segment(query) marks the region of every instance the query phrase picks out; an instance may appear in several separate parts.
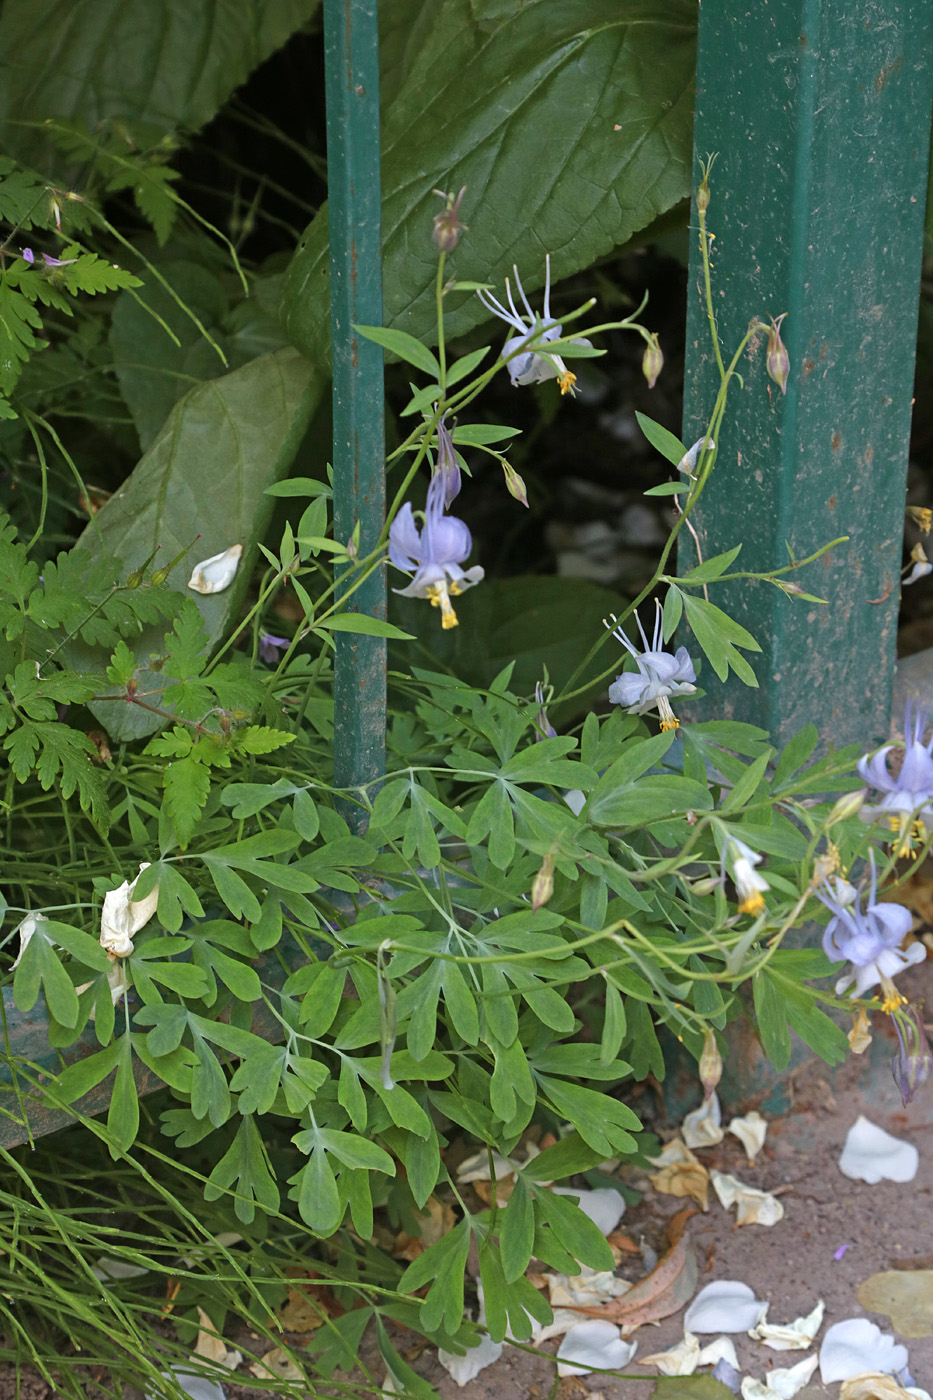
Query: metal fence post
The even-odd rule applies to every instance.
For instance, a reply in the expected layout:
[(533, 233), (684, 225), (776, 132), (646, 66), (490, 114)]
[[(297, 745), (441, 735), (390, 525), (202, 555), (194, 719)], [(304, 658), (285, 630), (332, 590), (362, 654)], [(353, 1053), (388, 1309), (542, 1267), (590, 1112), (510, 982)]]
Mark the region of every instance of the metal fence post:
[[(848, 534), (850, 541), (793, 578), (829, 605), (801, 603), (767, 584), (726, 585), (712, 596), (755, 635), (764, 651), (753, 659), (762, 689), (755, 692), (732, 680), (722, 687), (705, 668), (706, 713), (758, 722), (783, 739), (811, 720), (833, 742), (868, 741), (887, 735), (893, 671), (933, 80), (933, 3), (929, 0), (774, 0), (736, 5), (733, 0), (704, 0), (700, 10), (695, 145), (698, 158), (717, 151), (707, 220), (713, 233), (714, 302), (725, 353), (738, 343), (751, 318), (788, 313), (781, 331), (791, 359), (786, 396), (765, 375), (764, 338), (740, 366), (745, 389), (733, 384), (715, 472), (694, 518), (705, 557), (743, 541), (736, 568), (762, 570), (788, 563), (788, 547), (803, 558), (829, 539)], [(684, 421), (687, 444), (700, 437), (719, 385), (701, 290), (701, 262), (694, 237), (691, 258)], [(681, 566), (695, 561), (695, 549), (684, 532)]]
[[(381, 212), (377, 0), (325, 0), (324, 10), (333, 387), (334, 537), (346, 542), (360, 523), (359, 555), (374, 549), (385, 518), (385, 488), (383, 360), (381, 348), (357, 335), (353, 325), (382, 325)], [(386, 644), (383, 638), (351, 633), (336, 634), (334, 771), (337, 787), (356, 787), (378, 780), (385, 770)], [(353, 595), (349, 610), (384, 619), (386, 615), (385, 571), (379, 567)], [(366, 824), (359, 809), (348, 803), (342, 810), (356, 830)]]

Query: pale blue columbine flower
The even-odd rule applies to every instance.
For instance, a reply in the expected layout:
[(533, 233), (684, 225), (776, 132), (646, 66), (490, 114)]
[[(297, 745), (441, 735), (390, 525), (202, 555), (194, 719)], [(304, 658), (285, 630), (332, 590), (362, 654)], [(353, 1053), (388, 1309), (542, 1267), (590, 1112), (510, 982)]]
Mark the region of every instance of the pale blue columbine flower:
[(870, 886), (865, 910), (861, 909), (859, 896), (846, 881), (835, 881), (835, 896), (821, 890), (816, 894), (833, 915), (823, 935), (823, 950), (832, 962), (849, 961), (852, 969), (836, 982), (835, 993), (840, 996), (855, 983), (851, 996), (862, 997), (874, 986), (881, 984), (885, 995), (884, 1010), (891, 1010), (904, 1002), (893, 986), (892, 979), (906, 968), (925, 959), (926, 950), (922, 943), (914, 942), (905, 949), (900, 946), (912, 927), (912, 916), (909, 910), (901, 905), (877, 902), (877, 874), (873, 853), (870, 858)]
[(933, 827), (933, 738), (925, 744), (921, 739), (929, 717), (928, 711), (919, 707), (915, 709), (908, 700), (905, 718), (904, 760), (896, 778), (888, 770), (887, 757), (896, 745), (886, 745), (873, 756), (860, 758), (857, 766), (860, 777), (884, 795), (879, 803), (862, 807), (862, 814), (866, 820), (886, 820), (891, 828), (898, 833), (897, 855), (910, 853), (910, 831), (916, 820)]
[(758, 874), (754, 867), (760, 864), (763, 857), (731, 833), (724, 843), (722, 854), (722, 866), (727, 868), (737, 888), (739, 913), (758, 915), (764, 908), (763, 891), (770, 889), (770, 885), (762, 875)]
[[(572, 391), (577, 377), (568, 369), (559, 354), (528, 350), (523, 348), (532, 343), (540, 344), (561, 338), (562, 330), (560, 322), (551, 317), (549, 304), (550, 282), (549, 253), (546, 257), (546, 279), (542, 317), (538, 317), (532, 309), (522, 287), (517, 267), (513, 266), (516, 286), (526, 314), (519, 313), (515, 305), (508, 278), (506, 284), (507, 309), (487, 291), (479, 290), (478, 296), (486, 309), (509, 325), (518, 333), (507, 340), (502, 351), (513, 386), (533, 384), (557, 377), (562, 395)], [(589, 348), (591, 343), (585, 339), (575, 339), (570, 343)]]
[[(656, 603), (656, 621), (652, 642), (648, 641), (636, 612), (636, 622), (645, 649), (641, 652), (630, 642), (621, 626), (605, 625), (635, 661), (638, 671), (621, 674), (609, 688), (609, 701), (622, 705), (629, 713), (641, 715), (656, 707), (660, 717), (662, 730), (676, 729), (679, 723), (670, 706), (669, 697), (694, 694), (696, 676), (692, 661), (686, 648), (682, 646), (672, 655), (663, 649), (661, 607)], [(613, 625), (617, 622), (615, 615), (611, 615)]]
[(418, 530), (410, 503), (405, 503), (392, 523), (389, 533), (389, 558), (394, 566), (414, 575), (411, 583), (403, 589), (392, 590), (403, 596), (425, 598), (441, 609), (443, 629), (449, 629), (459, 624), (450, 600), (483, 579), (484, 571), (479, 565), (465, 571), (460, 566), (472, 550), (472, 540), (469, 528), (458, 518), (445, 516), (444, 503), (447, 484), (444, 473), (434, 473), (428, 488), (423, 529)]
[(287, 649), (290, 644), (290, 639), (275, 636), (266, 632), (260, 632), (258, 643), (258, 655), (261, 660), (269, 664), (277, 664), (279, 656), (279, 651)]

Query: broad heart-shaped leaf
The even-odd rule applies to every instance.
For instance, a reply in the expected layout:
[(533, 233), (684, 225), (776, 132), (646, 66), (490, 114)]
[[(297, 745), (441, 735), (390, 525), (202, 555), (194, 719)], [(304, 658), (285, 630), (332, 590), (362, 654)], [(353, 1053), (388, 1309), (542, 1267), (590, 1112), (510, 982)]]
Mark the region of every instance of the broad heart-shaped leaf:
[(52, 116), (81, 122), (92, 131), (109, 118), (150, 125), (161, 131), (198, 130), (212, 118), (237, 86), (316, 12), (319, 0), (160, 0), (6, 0), (0, 20), (0, 120), (14, 118), (4, 126), (4, 149), (30, 161), (46, 148), (42, 132), (31, 127)]
[[(487, 686), (510, 661), (516, 661), (509, 688), (518, 695), (533, 695), (536, 682), (542, 679), (544, 665), (558, 693), (592, 643), (606, 635), (602, 620), (619, 607), (618, 595), (587, 580), (538, 575), (484, 581), (455, 600), (460, 627), (443, 631), (437, 612), (422, 600), (399, 598), (390, 593), (390, 619), (418, 637), (422, 653), (436, 659), (433, 670), (449, 670), (470, 685)], [(589, 688), (567, 706), (553, 705), (548, 712), (551, 722), (561, 724), (605, 697), (611, 679), (593, 680), (616, 660), (621, 671), (623, 658), (617, 643), (609, 639), (576, 683)], [(390, 568), (389, 585), (403, 586), (407, 577)]]
[[(515, 262), (528, 293), (543, 285), (545, 253), (550, 252), (555, 280), (593, 264), (686, 196), (690, 187), (696, 4), (689, 0), (513, 0), (394, 0), (382, 8), (382, 153), (385, 323), (435, 344), (436, 249), (431, 240), (432, 218), (442, 207), (433, 188), (455, 191), (467, 185), (462, 211), (468, 226), (448, 264), (458, 279), (494, 283), (500, 291)], [(313, 359), (327, 364), (329, 353), (327, 212), (323, 208), (310, 226), (290, 268), (283, 305), (291, 338)], [(489, 318), (474, 293), (449, 294), (447, 332), (454, 336)]]
[[(327, 380), (291, 348), (257, 358), (244, 367), (192, 390), (177, 406), (123, 487), (107, 502), (81, 536), (78, 546), (95, 553), (103, 550), (122, 559), (127, 573), (142, 564), (158, 545), (157, 567), (167, 563), (189, 545), (194, 545), (169, 574), (168, 584), (184, 592), (194, 564), (239, 542), (245, 551), (233, 585), (217, 595), (188, 594), (199, 605), (211, 643), (218, 639), (237, 610), (248, 582), (257, 543), (263, 537), (274, 502), (264, 489), (286, 474)], [(163, 725), (159, 716), (121, 701), (93, 703), (91, 709), (115, 740), (143, 737)], [(132, 646), (139, 658), (163, 652), (165, 627), (144, 632)], [(72, 647), (69, 658), (80, 670), (103, 671), (108, 659), (100, 652)], [(143, 667), (139, 674), (139, 691), (158, 692), (165, 679)]]

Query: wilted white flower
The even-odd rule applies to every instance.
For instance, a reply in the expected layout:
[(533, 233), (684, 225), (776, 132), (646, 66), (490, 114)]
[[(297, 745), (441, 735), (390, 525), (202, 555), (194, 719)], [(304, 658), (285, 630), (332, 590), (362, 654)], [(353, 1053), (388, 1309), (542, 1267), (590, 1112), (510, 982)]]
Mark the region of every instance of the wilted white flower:
[(706, 437), (697, 440), (687, 451), (678, 463), (678, 470), (687, 474), (692, 475), (695, 471), (700, 451), (715, 451), (716, 443), (712, 438)]
[(230, 586), (236, 574), (243, 551), (242, 545), (237, 543), (220, 553), (201, 561), (195, 565), (188, 583), (189, 588), (204, 595), (218, 593)]
[[(102, 912), (100, 942), (101, 946), (114, 957), (128, 957), (133, 951), (133, 938), (155, 914), (158, 901), (158, 884), (144, 899), (132, 900), (133, 893), (139, 876), (132, 883), (125, 881), (118, 889), (110, 891), (105, 895)], [(149, 867), (149, 861), (140, 864), (140, 874)]]
[(38, 922), (48, 922), (47, 917), (40, 912), (25, 917), (17, 930), (20, 941), (20, 945), (18, 954), (12, 965), (12, 970), (18, 966), (32, 937), (35, 934)]

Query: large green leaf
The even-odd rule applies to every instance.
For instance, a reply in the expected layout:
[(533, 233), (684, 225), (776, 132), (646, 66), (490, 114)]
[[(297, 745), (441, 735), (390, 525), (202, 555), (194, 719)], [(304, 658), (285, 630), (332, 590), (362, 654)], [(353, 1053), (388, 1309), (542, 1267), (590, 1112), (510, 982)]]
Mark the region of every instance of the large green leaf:
[[(193, 390), (175, 407), (163, 428), (126, 482), (84, 530), (78, 545), (95, 553), (101, 549), (122, 559), (128, 572), (141, 565), (158, 545), (160, 566), (197, 540), (167, 578), (169, 585), (184, 592), (194, 564), (239, 542), (245, 551), (234, 585), (221, 593), (205, 596), (190, 593), (200, 608), (210, 640), (220, 638), (240, 604), (258, 543), (268, 526), (273, 500), (263, 491), (286, 473), (327, 381), (297, 352), (290, 349), (257, 358), (242, 368)], [(94, 712), (115, 739), (137, 738), (159, 728), (161, 720), (121, 701), (94, 705)], [(139, 658), (160, 649), (161, 634), (144, 634), (135, 646)], [(87, 653), (73, 659), (87, 669), (102, 669), (102, 655)], [(159, 678), (144, 669), (140, 673), (140, 690), (159, 689)]]
[(6, 150), (31, 160), (43, 138), (26, 124), (53, 117), (82, 122), (91, 130), (110, 117), (148, 124), (167, 132), (179, 127), (194, 132), (206, 124), (241, 83), (318, 9), (318, 0), (168, 0), (5, 0), (0, 19), (0, 120), (9, 119), (3, 136)]
[[(612, 251), (688, 194), (690, 183), (696, 4), (691, 0), (461, 0), (396, 0), (382, 9), (384, 323), (431, 340), (437, 251), (432, 242), (432, 217), (442, 207), (433, 189), (467, 189), (462, 211), (469, 226), (449, 264), (459, 278), (501, 284), (516, 262), (528, 292), (544, 283), (544, 253), (551, 252), (555, 278), (569, 275)], [(329, 354), (327, 209), (314, 219), (290, 268), (284, 305), (290, 333), (306, 354), (323, 363)], [(449, 333), (462, 333), (488, 317), (474, 294), (450, 294)]]

